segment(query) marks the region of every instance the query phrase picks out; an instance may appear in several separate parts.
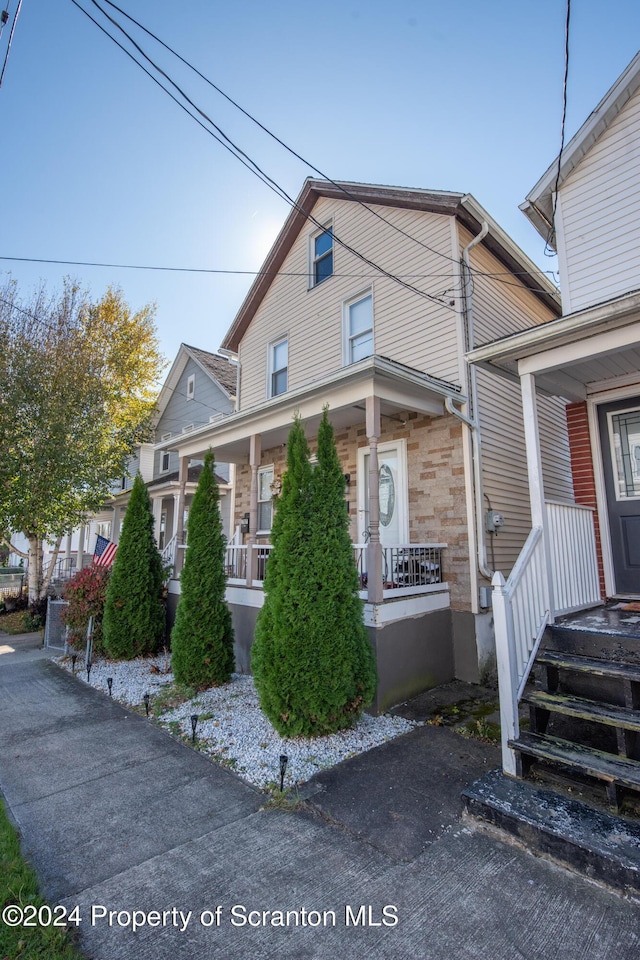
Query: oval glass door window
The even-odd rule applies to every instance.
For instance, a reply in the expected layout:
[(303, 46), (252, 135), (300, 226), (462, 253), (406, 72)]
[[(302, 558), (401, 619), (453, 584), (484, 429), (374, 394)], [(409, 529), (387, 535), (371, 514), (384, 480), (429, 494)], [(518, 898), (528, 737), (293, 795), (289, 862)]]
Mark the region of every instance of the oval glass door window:
[(391, 524), (395, 512), (396, 496), (395, 484), (391, 468), (386, 464), (382, 464), (379, 470), (379, 493), (380, 515), (380, 522), (382, 526), (387, 527)]

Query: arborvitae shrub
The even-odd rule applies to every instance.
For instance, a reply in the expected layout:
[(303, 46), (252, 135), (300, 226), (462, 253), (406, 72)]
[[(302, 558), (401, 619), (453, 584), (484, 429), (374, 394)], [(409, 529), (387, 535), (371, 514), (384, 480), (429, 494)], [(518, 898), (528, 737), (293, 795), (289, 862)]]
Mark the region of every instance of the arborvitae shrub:
[(226, 580), (224, 568), (226, 542), (223, 535), (219, 507), (219, 494), (214, 472), (215, 466), (213, 453), (208, 451), (188, 517), (188, 547), (181, 577), (181, 593), (171, 637), (172, 667), (176, 681), (198, 688), (205, 688), (226, 683), (230, 678), (234, 663), (232, 619), (225, 598)]
[(163, 570), (153, 531), (154, 524), (150, 499), (145, 485), (139, 473), (135, 479), (123, 523), (118, 548), (113, 565), (106, 596), (103, 620), (103, 642), (107, 654), (115, 659), (130, 659), (155, 652), (163, 637), (165, 625), (165, 611), (162, 598)]
[(363, 609), (358, 593), (358, 580), (348, 530), (348, 518), (344, 500), (344, 478), (335, 446), (332, 429), (325, 410), (318, 436), (318, 464), (312, 472), (303, 426), (297, 417), (290, 433), (287, 449), (287, 467), (272, 529), (273, 550), (267, 565), (265, 584), (265, 604), (259, 613), (252, 655), (252, 668), (263, 711), (281, 736), (325, 735), (352, 725), (375, 695), (376, 679), (374, 656), (363, 622)]

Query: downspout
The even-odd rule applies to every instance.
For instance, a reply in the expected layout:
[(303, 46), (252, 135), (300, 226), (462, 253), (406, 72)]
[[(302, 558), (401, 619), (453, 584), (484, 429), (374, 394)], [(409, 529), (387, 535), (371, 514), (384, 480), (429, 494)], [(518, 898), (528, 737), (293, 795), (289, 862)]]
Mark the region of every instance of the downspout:
[[(477, 380), (475, 367), (468, 365), (467, 375), (468, 385), (468, 394), (471, 416), (466, 416), (455, 406), (453, 397), (445, 397), (445, 406), (447, 411), (456, 417), (470, 429), (472, 448), (476, 528), (477, 559), (478, 570), (490, 583), (494, 572), (488, 568), (483, 507), (484, 500), (482, 476), (482, 447), (479, 421), (477, 413), (478, 404), (477, 397)], [(474, 345), (474, 331), (471, 287), (469, 283), (470, 269), (469, 254), (472, 248), (482, 241), (489, 231), (489, 224), (484, 220), (480, 231), (462, 251), (462, 257), (464, 277), (464, 304), (463, 308), (465, 351), (472, 349)]]

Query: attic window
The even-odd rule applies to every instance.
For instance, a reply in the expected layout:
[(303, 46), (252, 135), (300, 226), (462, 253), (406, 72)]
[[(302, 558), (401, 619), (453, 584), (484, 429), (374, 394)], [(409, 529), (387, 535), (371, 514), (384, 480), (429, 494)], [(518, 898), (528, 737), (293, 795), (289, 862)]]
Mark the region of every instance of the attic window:
[(314, 235), (311, 239), (311, 285), (316, 286), (329, 277), (333, 275), (333, 234), (332, 227), (330, 226), (321, 232)]
[(188, 377), (187, 384), (187, 400), (193, 400), (195, 395), (195, 374), (193, 374)]

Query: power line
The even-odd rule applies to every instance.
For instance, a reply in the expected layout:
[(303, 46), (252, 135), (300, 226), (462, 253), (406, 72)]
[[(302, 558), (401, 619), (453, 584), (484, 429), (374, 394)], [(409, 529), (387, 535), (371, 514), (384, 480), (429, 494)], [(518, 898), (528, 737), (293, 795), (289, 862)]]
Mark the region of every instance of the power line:
[(567, 0), (566, 12), (565, 29), (564, 72), (562, 98), (563, 102), (560, 145), (554, 189), (552, 220), (545, 244), (544, 252), (545, 256), (554, 256), (555, 252), (551, 246), (551, 240), (554, 232), (558, 193), (561, 171), (561, 163), (565, 140), (565, 129), (567, 109), (567, 96), (569, 61), (569, 39), (571, 8), (571, 0)]
[[(0, 87), (2, 86), (2, 82), (4, 77), (11, 48), (18, 18), (21, 8), (22, 0), (18, 0), (18, 5), (13, 20), (9, 37), (8, 44), (1, 72), (0, 73)], [(5, 22), (3, 19), (2, 23), (3, 27)], [(7, 7), (7, 13), (8, 11), (8, 5)]]
[[(96, 0), (90, 0), (103, 14), (108, 20), (114, 24), (142, 55), (180, 94), (221, 135), (218, 136), (210, 130), (168, 91), (159, 80), (155, 77), (114, 37), (85, 10), (77, 0), (70, 1), (82, 12), (171, 97), (184, 110), (224, 147), (273, 191), (318, 228), (324, 230), (325, 226), (310, 213), (306, 211), (274, 180), (270, 177), (215, 124), (159, 66), (153, 61), (118, 23), (106, 13)], [(365, 256), (333, 232), (332, 236), (335, 242), (381, 274), (421, 297), (447, 307), (450, 306), (438, 297), (428, 293), (404, 281)]]

